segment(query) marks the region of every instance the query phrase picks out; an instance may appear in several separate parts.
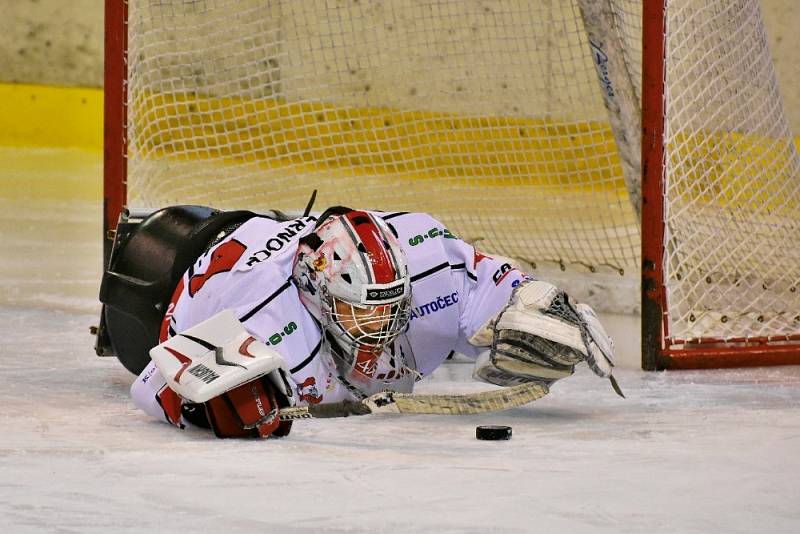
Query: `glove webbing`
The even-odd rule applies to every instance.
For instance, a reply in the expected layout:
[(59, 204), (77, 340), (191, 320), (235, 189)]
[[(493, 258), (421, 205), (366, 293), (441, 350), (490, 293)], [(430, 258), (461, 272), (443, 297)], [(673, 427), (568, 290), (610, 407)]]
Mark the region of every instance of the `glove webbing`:
[[(569, 300), (569, 298), (564, 292), (560, 292), (553, 300), (550, 307), (544, 312), (546, 313), (573, 322), (578, 326), (580, 333), (588, 354), (590, 354), (590, 344), (593, 340), (598, 349), (602, 352), (600, 344), (596, 342), (589, 331), (585, 322)], [(614, 391), (623, 398), (626, 398), (612, 373), (609, 377), (610, 382)], [(591, 360), (587, 359), (587, 362), (593, 371), (597, 372), (598, 368)], [(603, 356), (610, 360), (604, 352)]]

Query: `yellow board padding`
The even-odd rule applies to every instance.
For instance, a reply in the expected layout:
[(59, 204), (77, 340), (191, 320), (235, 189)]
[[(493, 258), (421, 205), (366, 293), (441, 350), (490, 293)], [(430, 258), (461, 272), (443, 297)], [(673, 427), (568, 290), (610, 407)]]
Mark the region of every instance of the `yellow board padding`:
[(235, 164), (250, 163), (270, 168), (289, 166), (336, 175), (337, 169), (351, 174), (392, 175), (477, 181), (482, 185), (573, 185), (581, 187), (592, 184), (599, 188), (625, 188), (610, 125), (598, 122), (558, 122), (553, 120), (510, 117), (467, 116), (440, 112), (348, 107), (316, 102), (289, 102), (273, 98), (264, 100), (201, 97), (187, 93), (152, 93), (139, 95), (129, 109), (136, 123), (142, 125), (138, 135), (138, 154), (145, 158), (163, 156), (185, 159), (212, 159)]
[[(138, 149), (143, 157), (173, 157), (179, 159), (215, 159), (232, 164), (251, 163), (267, 168), (290, 167), (308, 172), (345, 173), (349, 175), (402, 175), (407, 178), (449, 178), (461, 181), (473, 181), (482, 186), (536, 185), (590, 187), (625, 191), (610, 125), (600, 122), (560, 122), (550, 119), (491, 116), (468, 116), (451, 113), (351, 107), (315, 102), (289, 102), (278, 99), (255, 99), (203, 97), (187, 93), (140, 93), (130, 107), (133, 121), (141, 125)], [(0, 101), (5, 112), (0, 113), (0, 146), (69, 147), (102, 151), (103, 90), (18, 84), (0, 84)], [(742, 201), (755, 200), (771, 192), (761, 190), (742, 194), (754, 186), (751, 180), (761, 169), (783, 170), (789, 154), (771, 139), (714, 132), (686, 139), (677, 157), (690, 159), (688, 189), (705, 197), (733, 196)]]
[[(290, 167), (302, 174), (318, 172), (335, 176), (341, 171), (349, 175), (401, 176), (412, 179), (451, 178), (460, 181), (474, 181), (481, 186), (533, 185), (616, 190), (624, 196), (625, 186), (610, 124), (597, 121), (571, 122), (545, 119), (493, 116), (472, 116), (430, 111), (402, 111), (385, 108), (348, 107), (318, 102), (289, 102), (275, 98), (257, 100), (236, 98), (203, 97), (190, 93), (140, 93), (132, 107), (134, 120), (142, 126), (139, 148), (143, 157), (172, 157), (183, 160), (212, 159), (233, 164), (250, 163), (270, 169)], [(760, 170), (773, 171), (793, 157), (784, 142), (763, 136), (718, 132), (705, 132), (680, 140), (679, 157), (687, 156), (693, 177), (692, 188), (721, 199), (711, 189), (742, 190), (741, 184), (753, 183)]]
[(0, 84), (0, 145), (22, 147), (69, 147), (97, 151), (103, 149), (103, 93), (101, 89), (47, 86), (20, 84)]

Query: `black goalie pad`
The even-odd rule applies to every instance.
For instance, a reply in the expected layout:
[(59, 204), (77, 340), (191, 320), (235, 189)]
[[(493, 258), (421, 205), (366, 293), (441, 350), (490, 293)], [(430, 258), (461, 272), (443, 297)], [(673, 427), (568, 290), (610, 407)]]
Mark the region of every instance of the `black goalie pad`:
[(176, 286), (182, 275), (222, 232), (229, 231), (256, 215), (248, 211), (225, 212), (203, 206), (173, 206), (156, 211), (142, 220), (124, 214), (119, 223), (108, 267), (102, 278), (99, 298), (103, 305), (95, 349), (99, 356), (115, 356), (132, 373), (139, 374), (150, 361), (149, 350), (158, 344), (161, 322)]

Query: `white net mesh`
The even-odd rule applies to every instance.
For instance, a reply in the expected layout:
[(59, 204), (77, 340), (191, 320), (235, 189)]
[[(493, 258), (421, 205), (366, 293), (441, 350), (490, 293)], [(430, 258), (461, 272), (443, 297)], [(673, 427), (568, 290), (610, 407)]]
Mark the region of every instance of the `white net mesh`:
[[(129, 11), (129, 204), (136, 207), (155, 207), (177, 203), (198, 203), (230, 208), (299, 210), (305, 205), (312, 189), (319, 189), (317, 207), (339, 204), (377, 209), (428, 211), (445, 221), (455, 233), (489, 251), (528, 260), (615, 270), (636, 268), (639, 251), (638, 223), (630, 203), (579, 8), (569, 2), (454, 0), (335, 1), (311, 0), (130, 0)], [(628, 8), (627, 41), (638, 46), (640, 9)]]
[[(129, 0), (128, 192), (130, 206), (150, 208), (179, 203), (198, 203), (224, 208), (301, 210), (313, 189), (319, 189), (317, 208), (340, 204), (372, 209), (429, 211), (447, 223), (450, 230), (485, 250), (542, 265), (550, 262), (582, 271), (638, 271), (640, 235), (636, 212), (639, 178), (638, 145), (641, 62), (641, 2), (637, 0), (391, 0)], [(670, 335), (677, 339), (786, 335), (798, 331), (798, 159), (781, 108), (757, 0), (668, 1), (666, 265)]]
[(666, 279), (668, 294), (670, 336), (675, 339), (718, 338), (723, 339), (797, 334), (800, 309), (796, 288), (800, 279), (800, 162), (784, 115), (761, 18), (759, 2), (750, 0), (726, 0), (699, 2), (684, 0), (668, 2), (666, 161)]

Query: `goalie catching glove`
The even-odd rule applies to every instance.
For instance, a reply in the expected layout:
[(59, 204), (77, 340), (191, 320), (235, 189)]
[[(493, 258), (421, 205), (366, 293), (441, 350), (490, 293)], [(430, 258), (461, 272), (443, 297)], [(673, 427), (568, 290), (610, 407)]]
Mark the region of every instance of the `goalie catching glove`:
[[(508, 305), (487, 328), (492, 328), (492, 343), (490, 352), (477, 361), (474, 373), (475, 377), (499, 385), (505, 386), (528, 381), (541, 382), (549, 384), (572, 374), (576, 364), (585, 361), (596, 375), (610, 378), (616, 392), (622, 395), (612, 376), (613, 360), (613, 342), (604, 329), (592, 308), (584, 304), (573, 304), (565, 292), (546, 282), (535, 280), (522, 283), (514, 292)], [(486, 331), (477, 333), (475, 337), (485, 336)]]
[(292, 387), (285, 361), (279, 354), (249, 334), (231, 310), (226, 310), (150, 349), (150, 356), (172, 390), (190, 403), (204, 406), (207, 423), (218, 437), (261, 437), (289, 435), (292, 421), (280, 422), (279, 408), (293, 405)]

